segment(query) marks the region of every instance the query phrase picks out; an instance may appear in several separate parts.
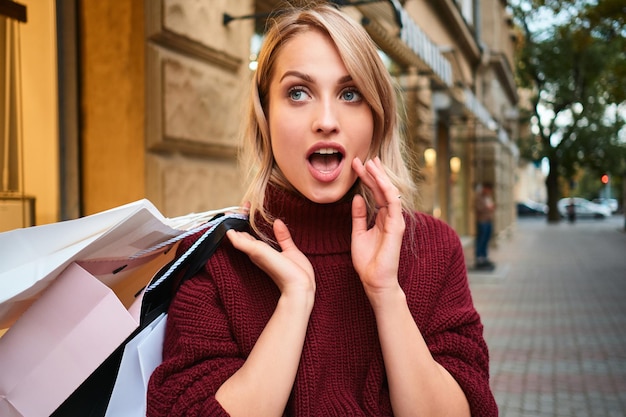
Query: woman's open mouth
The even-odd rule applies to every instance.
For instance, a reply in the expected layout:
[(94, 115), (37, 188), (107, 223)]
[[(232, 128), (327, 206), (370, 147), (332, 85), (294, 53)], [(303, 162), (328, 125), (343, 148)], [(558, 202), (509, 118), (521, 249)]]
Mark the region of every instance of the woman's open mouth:
[(327, 173), (331, 172), (337, 168), (340, 164), (343, 159), (343, 154), (336, 149), (332, 148), (321, 148), (314, 152), (309, 156), (309, 161), (311, 165), (314, 169), (323, 173)]
[(333, 147), (328, 146), (315, 149), (308, 155), (309, 169), (314, 178), (323, 182), (329, 182), (334, 180), (339, 176), (344, 158), (344, 152), (339, 147)]

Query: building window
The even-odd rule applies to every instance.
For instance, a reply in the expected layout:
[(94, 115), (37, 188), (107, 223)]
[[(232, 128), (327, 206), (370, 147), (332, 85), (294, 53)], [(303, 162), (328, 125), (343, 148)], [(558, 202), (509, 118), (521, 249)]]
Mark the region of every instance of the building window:
[(15, 193), (21, 191), (20, 174), (21, 174), (20, 165), (21, 143), (20, 139), (21, 131), (20, 75), (19, 58), (19, 22), (0, 15), (0, 65), (0, 193)]

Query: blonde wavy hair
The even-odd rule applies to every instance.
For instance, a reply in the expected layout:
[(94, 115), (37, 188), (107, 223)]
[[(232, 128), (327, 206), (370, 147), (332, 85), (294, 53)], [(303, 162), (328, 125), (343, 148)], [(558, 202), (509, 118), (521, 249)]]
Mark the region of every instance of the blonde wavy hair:
[[(416, 197), (416, 188), (403, 158), (404, 144), (399, 135), (395, 86), (378, 53), (375, 45), (363, 27), (335, 7), (325, 4), (312, 4), (307, 6), (283, 8), (268, 20), (268, 30), (258, 57), (258, 66), (253, 77), (247, 112), (247, 124), (244, 128), (241, 165), (248, 170), (248, 187), (243, 199), (250, 202), (250, 226), (266, 240), (257, 227), (258, 215), (270, 224), (274, 220), (264, 207), (265, 192), (269, 183), (297, 193), (277, 168), (273, 155), (267, 117), (270, 84), (273, 78), (275, 63), (284, 45), (292, 38), (307, 31), (316, 30), (328, 36), (333, 42), (347, 70), (372, 112), (374, 123), (373, 135), (368, 158), (379, 156), (391, 180), (401, 193), (403, 208), (409, 214), (413, 214)], [(357, 193), (362, 195), (366, 202), (370, 221), (377, 212), (372, 192), (358, 180), (345, 198), (350, 198)]]

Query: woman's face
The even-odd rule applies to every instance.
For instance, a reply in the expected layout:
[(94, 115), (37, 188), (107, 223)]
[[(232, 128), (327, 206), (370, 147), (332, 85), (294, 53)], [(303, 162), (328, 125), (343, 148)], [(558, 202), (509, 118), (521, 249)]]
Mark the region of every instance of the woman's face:
[(302, 194), (315, 203), (330, 203), (340, 200), (355, 183), (357, 176), (350, 166), (356, 156), (365, 162), (373, 136), (373, 116), (369, 106), (364, 100), (346, 69), (332, 41), (320, 32), (312, 30), (295, 36), (286, 43), (278, 54), (269, 90), (269, 127), (274, 159), (287, 180)]

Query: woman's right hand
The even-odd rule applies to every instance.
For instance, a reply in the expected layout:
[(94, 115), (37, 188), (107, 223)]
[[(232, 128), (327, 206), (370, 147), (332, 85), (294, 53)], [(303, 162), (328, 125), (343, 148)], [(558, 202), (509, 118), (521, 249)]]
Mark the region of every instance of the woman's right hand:
[(230, 377), (217, 391), (215, 398), (231, 416), (274, 416), (283, 414), (293, 387), (302, 352), (308, 324), (314, 301), (315, 289), (315, 276), (311, 264), (304, 254), (296, 247), (286, 226), (282, 221), (276, 220), (273, 226), (275, 237), (280, 247), (280, 251), (244, 232), (229, 230), (227, 235), (234, 247), (248, 255), (252, 262), (269, 275), (281, 291), (281, 296), (275, 310), (241, 368)]
[(230, 230), (226, 233), (234, 247), (248, 255), (252, 262), (269, 275), (277, 285), (283, 296), (296, 293), (313, 296), (315, 292), (315, 278), (313, 269), (310, 262), (294, 243), (287, 227), (281, 220), (277, 219), (274, 223), (273, 228), (276, 240), (282, 251), (276, 250), (266, 243), (253, 237), (249, 233)]

